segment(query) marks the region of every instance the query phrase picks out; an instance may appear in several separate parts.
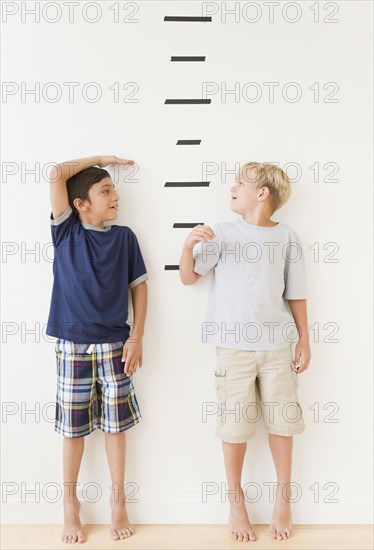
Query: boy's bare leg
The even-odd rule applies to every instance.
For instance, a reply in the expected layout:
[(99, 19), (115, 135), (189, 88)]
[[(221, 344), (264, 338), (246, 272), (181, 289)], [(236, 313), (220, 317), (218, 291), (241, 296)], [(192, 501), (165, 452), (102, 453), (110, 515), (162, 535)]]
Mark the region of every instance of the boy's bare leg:
[(125, 504), (124, 482), (125, 472), (125, 431), (118, 433), (105, 433), (105, 443), (108, 462), (111, 476), (112, 488), (110, 499), (112, 514), (112, 524), (110, 529), (110, 533), (113, 540), (125, 539), (133, 534), (133, 530), (129, 526), (129, 522)]
[(79, 515), (80, 507), (80, 503), (77, 497), (76, 492), (77, 481), (84, 448), (84, 437), (74, 438), (70, 438), (64, 437), (63, 446), (63, 467), (64, 489), (63, 506), (64, 504), (64, 526), (61, 541), (69, 543), (73, 543), (77, 542), (81, 543), (85, 541), (85, 537), (82, 528)]
[(281, 436), (269, 433), (269, 442), (276, 470), (278, 484), (272, 520), (269, 531), (270, 538), (280, 540), (286, 539), (291, 536), (292, 524), (291, 505), (290, 507), (291, 489), (290, 485), (291, 480), (292, 460), (293, 436)]
[(233, 540), (246, 542), (256, 540), (256, 536), (251, 526), (246, 509), (243, 492), (241, 486), (242, 468), (247, 446), (247, 443), (230, 443), (223, 441), (222, 443), (227, 481), (228, 486), (227, 488), (230, 507), (230, 515), (229, 520), (231, 532), (231, 536)]

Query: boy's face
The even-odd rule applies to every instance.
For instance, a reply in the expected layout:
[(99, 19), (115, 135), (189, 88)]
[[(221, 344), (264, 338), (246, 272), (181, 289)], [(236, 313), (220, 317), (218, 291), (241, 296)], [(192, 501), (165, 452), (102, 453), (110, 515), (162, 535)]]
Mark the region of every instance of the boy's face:
[(106, 177), (99, 182), (93, 184), (89, 190), (89, 196), (91, 203), (85, 202), (88, 207), (88, 211), (95, 221), (113, 220), (117, 218), (120, 198), (110, 177)]
[(246, 169), (245, 171), (237, 175), (235, 184), (230, 188), (231, 196), (231, 209), (238, 214), (244, 214), (250, 212), (254, 212), (259, 204), (258, 197), (263, 197), (262, 189), (257, 189), (255, 182), (255, 174), (253, 169)]

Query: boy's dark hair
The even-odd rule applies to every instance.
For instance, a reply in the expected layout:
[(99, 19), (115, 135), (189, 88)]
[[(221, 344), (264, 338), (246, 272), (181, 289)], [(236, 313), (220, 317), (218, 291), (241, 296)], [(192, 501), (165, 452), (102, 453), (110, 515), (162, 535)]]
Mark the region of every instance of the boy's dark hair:
[(77, 198), (90, 201), (89, 196), (89, 190), (94, 184), (99, 182), (103, 179), (110, 176), (109, 172), (101, 168), (95, 166), (84, 169), (68, 179), (66, 183), (67, 187), (69, 203), (75, 216), (79, 219), (79, 213), (72, 202)]

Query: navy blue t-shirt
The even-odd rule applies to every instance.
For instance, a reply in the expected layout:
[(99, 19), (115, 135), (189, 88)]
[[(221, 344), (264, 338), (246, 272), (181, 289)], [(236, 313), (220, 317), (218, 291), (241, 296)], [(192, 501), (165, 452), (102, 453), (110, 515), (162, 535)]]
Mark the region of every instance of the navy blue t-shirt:
[(74, 214), (70, 205), (55, 221), (51, 212), (50, 221), (54, 252), (53, 273), (54, 277), (49, 315), (46, 334), (78, 343), (101, 343), (125, 340), (129, 337), (130, 327), (127, 323), (128, 311), (128, 290), (147, 280), (148, 276), (136, 235), (129, 227), (109, 224), (102, 228), (81, 222)]

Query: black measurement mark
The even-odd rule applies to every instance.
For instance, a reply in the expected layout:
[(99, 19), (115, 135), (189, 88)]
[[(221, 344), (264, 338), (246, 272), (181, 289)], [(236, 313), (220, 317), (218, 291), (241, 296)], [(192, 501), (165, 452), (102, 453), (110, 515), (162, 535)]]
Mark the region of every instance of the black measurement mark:
[(166, 99), (164, 104), (209, 104), (211, 103), (211, 99)]
[(173, 224), (173, 228), (193, 228), (198, 225), (204, 225), (204, 223), (202, 222), (192, 223), (194, 222), (189, 222), (187, 223), (175, 223)]
[(201, 143), (201, 139), (197, 139), (195, 140), (178, 140), (176, 144), (179, 145), (200, 145)]
[(165, 16), (164, 18), (164, 22), (212, 22), (212, 17), (208, 16)]
[(171, 62), (205, 62), (205, 56), (172, 56), (171, 58)]
[(196, 181), (194, 182), (166, 182), (164, 186), (165, 187), (208, 187), (210, 183), (209, 181)]

